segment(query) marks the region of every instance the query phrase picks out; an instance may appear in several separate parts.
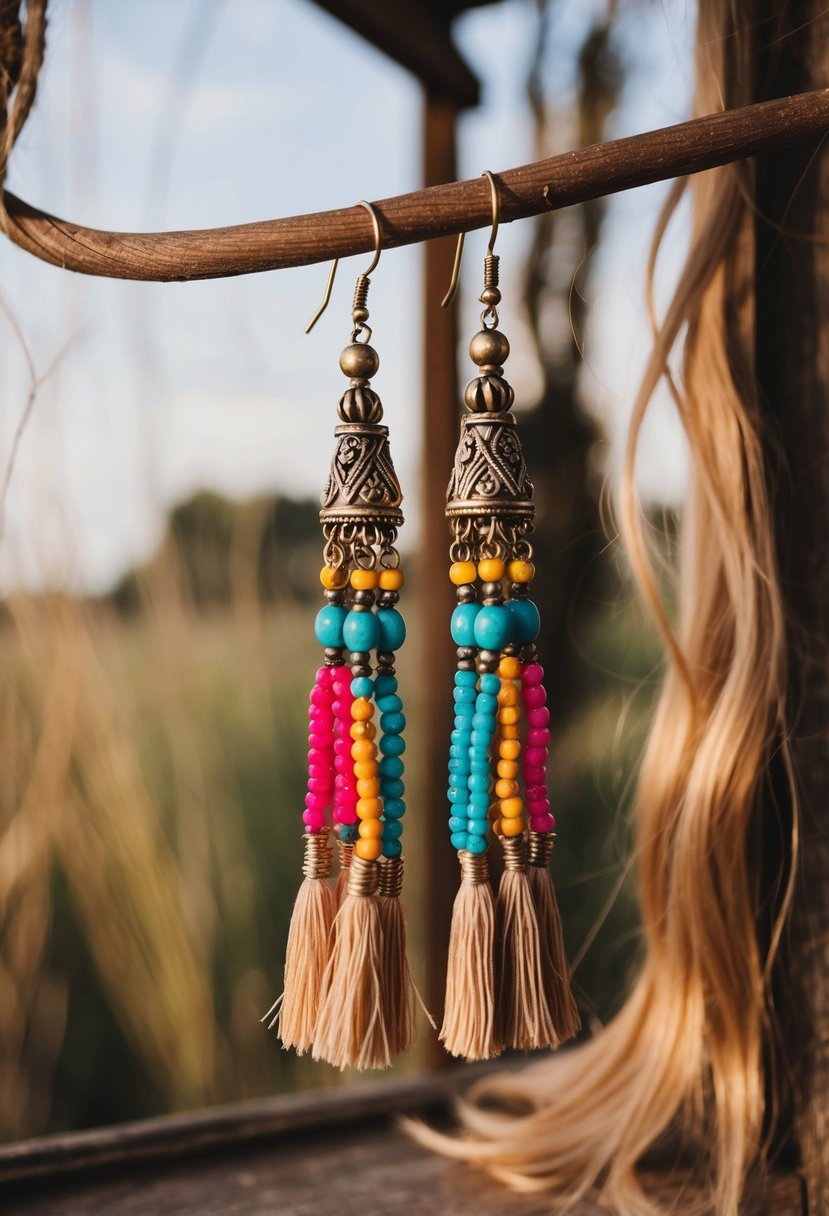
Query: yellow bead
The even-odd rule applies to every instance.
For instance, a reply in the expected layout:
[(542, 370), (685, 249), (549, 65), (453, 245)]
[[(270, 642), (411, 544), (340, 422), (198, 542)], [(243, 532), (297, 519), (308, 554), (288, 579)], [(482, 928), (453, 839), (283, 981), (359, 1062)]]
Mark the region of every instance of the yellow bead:
[(495, 794), (500, 799), (510, 798), (518, 793), (518, 783), (513, 779), (499, 779), (495, 785)]
[(519, 770), (518, 764), (514, 760), (502, 759), (497, 762), (497, 774), (500, 779), (504, 779), (513, 780), (517, 778)]
[(481, 580), (485, 582), (500, 582), (503, 578), (505, 569), (503, 560), (499, 558), (490, 558), (479, 561), (477, 569), (478, 574)]
[(457, 586), (474, 583), (476, 576), (476, 570), (475, 563), (471, 561), (464, 561), (462, 562), (456, 562), (451, 565), (449, 572), (450, 581)]
[(400, 568), (381, 570), (379, 577), (379, 585), (382, 590), (394, 591), (398, 591), (404, 586), (404, 573)]
[(351, 738), (355, 740), (363, 739), (372, 740), (376, 737), (376, 727), (371, 721), (356, 721), (351, 724), (349, 733)]
[(351, 748), (351, 755), (353, 760), (358, 761), (365, 761), (375, 759), (377, 754), (377, 748), (374, 743), (366, 739), (362, 739), (354, 742)]
[(521, 817), (523, 810), (523, 800), (519, 797), (511, 796), (501, 800), (500, 805), (500, 809), (502, 817), (507, 819), (512, 818)]
[(377, 762), (374, 760), (363, 760), (354, 763), (354, 775), (357, 780), (375, 778), (377, 775)]
[(323, 587), (330, 590), (337, 589), (344, 587), (348, 580), (348, 573), (343, 567), (331, 567), (325, 566), (320, 572), (320, 581)]
[(378, 572), (373, 570), (356, 569), (352, 571), (350, 579), (351, 585), (355, 590), (373, 590), (377, 588), (379, 580)]
[(373, 819), (366, 819), (361, 822), (358, 829), (360, 839), (378, 839), (382, 836), (383, 826), (379, 819), (375, 818)]
[(504, 682), (497, 695), (497, 701), (500, 706), (516, 706), (519, 701), (519, 694), (518, 690), (512, 682)]
[(520, 720), (520, 712), (517, 706), (505, 706), (498, 711), (498, 721), (502, 726), (509, 727), (515, 726)]
[(535, 574), (535, 567), (533, 563), (528, 561), (515, 559), (509, 562), (507, 569), (508, 576), (511, 581), (517, 583), (527, 583), (531, 582)]
[(367, 861), (376, 861), (380, 856), (382, 849), (382, 845), (380, 839), (358, 839), (354, 847), (355, 855), (361, 859)]
[(502, 737), (499, 741), (498, 749), (499, 755), (503, 760), (512, 761), (516, 761), (522, 752), (519, 739), (511, 739)]
[(382, 813), (382, 804), (380, 799), (376, 797), (371, 797), (367, 798), (359, 798), (356, 804), (356, 811), (359, 819), (363, 820), (368, 819), (379, 819)]
[(378, 797), (380, 792), (380, 785), (378, 777), (365, 777), (357, 780), (356, 789), (359, 798), (373, 799)]
[(519, 679), (521, 672), (521, 666), (519, 658), (508, 656), (501, 659), (498, 668), (498, 674), (505, 679)]
[(354, 721), (366, 721), (374, 716), (374, 706), (371, 701), (363, 697), (359, 697), (354, 700), (351, 707), (351, 716)]
[(523, 819), (519, 817), (516, 818), (502, 817), (500, 821), (500, 834), (506, 837), (514, 837), (522, 834), (524, 830), (524, 826)]
[(520, 726), (516, 724), (499, 724), (499, 737), (505, 740), (516, 741), (520, 741)]

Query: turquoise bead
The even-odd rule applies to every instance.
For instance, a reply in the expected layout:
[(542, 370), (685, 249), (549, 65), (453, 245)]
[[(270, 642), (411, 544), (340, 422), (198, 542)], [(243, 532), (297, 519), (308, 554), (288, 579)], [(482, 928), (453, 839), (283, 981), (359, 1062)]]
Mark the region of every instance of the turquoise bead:
[(474, 688), (467, 686), (460, 686), (453, 689), (453, 699), (455, 703), (463, 702), (474, 703), (476, 699), (477, 694)]
[(376, 613), (379, 632), (378, 649), (389, 652), (398, 650), (403, 644), (406, 638), (406, 628), (404, 619), (399, 611), (393, 608), (379, 608)]
[(315, 637), (322, 647), (339, 648), (344, 647), (344, 623), (349, 614), (347, 609), (342, 606), (329, 604), (323, 607), (317, 614), (315, 621)]
[(461, 670), (455, 672), (455, 684), (459, 687), (477, 687), (478, 676), (475, 671)]
[(450, 840), (452, 846), (456, 851), (461, 851), (467, 848), (468, 835), (466, 831), (452, 833)]
[(502, 605), (485, 605), (480, 610), (475, 618), (473, 628), (474, 644), (481, 648), (496, 652), (501, 650), (511, 641), (511, 620), (507, 609)]
[(472, 731), (470, 739), (470, 746), (474, 749), (480, 749), (482, 754), (487, 755), (489, 747), (493, 734), (493, 730), (487, 730), (477, 729)]
[(371, 698), (374, 692), (373, 681), (368, 677), (357, 677), (351, 681), (350, 690), (353, 697)]
[(496, 697), (482, 692), (477, 696), (476, 705), (476, 712), (488, 714), (494, 716), (496, 715), (498, 706)]
[(522, 645), (531, 643), (537, 638), (540, 631), (540, 616), (539, 611), (535, 603), (528, 599), (509, 600), (505, 606), (509, 614), (511, 625), (511, 641)]
[(449, 774), (456, 773), (466, 775), (470, 772), (469, 761), (461, 757), (454, 757), (449, 760), (448, 768)]
[(477, 773), (470, 773), (468, 781), (468, 787), (470, 791), (489, 791), (490, 779), (489, 774)]
[(398, 682), (396, 676), (389, 674), (382, 674), (375, 677), (374, 684), (375, 696), (380, 697), (396, 693), (398, 688)]
[(383, 840), (382, 845), (382, 855), (388, 858), (395, 858), (400, 856), (402, 852), (402, 843), (398, 840)]
[(385, 757), (379, 761), (379, 772), (381, 777), (398, 778), (402, 776), (404, 769), (403, 761), (396, 757)]
[(490, 695), (497, 696), (500, 690), (501, 685), (501, 681), (499, 676), (493, 673), (487, 673), (482, 677), (481, 684), (481, 692)]
[(381, 714), (380, 725), (381, 731), (385, 734), (394, 735), (398, 735), (402, 734), (406, 724), (405, 716), (399, 712)]
[(404, 782), (400, 779), (392, 778), (383, 782), (383, 796), (390, 798), (401, 798), (405, 791)]
[(475, 638), (475, 622), (482, 609), (480, 604), (473, 602), (458, 605), (452, 613), (450, 628), (452, 639), (456, 645), (466, 647), (476, 645)]
[(454, 804), (465, 803), (468, 797), (468, 792), (466, 788), (452, 785), (447, 789), (447, 798), (450, 803)]
[(340, 825), (339, 830), (339, 839), (346, 843), (354, 843), (358, 838), (358, 833), (359, 829), (357, 824), (352, 825)]
[(487, 818), (470, 818), (466, 826), (469, 834), (483, 838), (485, 838), (489, 826), (489, 822)]
[(474, 773), (479, 773), (488, 774), (490, 770), (490, 765), (488, 757), (486, 758), (478, 758), (468, 761), (468, 770)]
[(395, 694), (388, 694), (377, 698), (376, 702), (378, 710), (382, 713), (397, 712), (401, 711), (403, 703), (401, 698)]
[(472, 720), (473, 731), (482, 731), (486, 732), (490, 735), (494, 732), (496, 719), (494, 714), (476, 712)]
[(404, 738), (399, 735), (392, 735), (386, 734), (381, 737), (378, 744), (379, 750), (383, 755), (396, 756), (402, 755), (405, 751), (406, 744)]
[(403, 823), (399, 820), (392, 820), (383, 823), (382, 832), (382, 839), (384, 844), (388, 841), (400, 839), (403, 833)]
[(478, 790), (474, 790), (468, 797), (468, 805), (474, 809), (481, 810), (485, 813), (488, 811), (491, 799), (488, 791)]
[(403, 799), (399, 798), (384, 798), (383, 803), (383, 815), (384, 819), (397, 819), (402, 818), (405, 813), (406, 805)]
[(352, 610), (347, 613), (343, 627), (343, 639), (350, 652), (369, 652), (377, 647), (379, 636), (379, 629), (376, 617), (371, 611), (360, 611)]
[(481, 854), (487, 851), (487, 842), (485, 838), (477, 836), (467, 835), (466, 851), (476, 854)]
[(466, 830), (466, 826), (468, 821), (466, 817), (462, 817), (458, 815), (454, 815), (449, 817), (448, 825), (451, 832)]

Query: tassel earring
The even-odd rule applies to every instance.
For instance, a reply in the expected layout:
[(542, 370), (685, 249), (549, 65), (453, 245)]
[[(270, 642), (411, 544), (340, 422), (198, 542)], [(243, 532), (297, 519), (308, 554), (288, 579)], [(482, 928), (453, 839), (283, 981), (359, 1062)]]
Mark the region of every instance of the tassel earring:
[[(339, 362), (350, 383), (339, 403), (336, 445), (320, 513), (325, 541), (325, 565), (320, 575), (328, 602), (316, 618), (316, 637), (324, 648), (325, 662), (312, 697), (312, 726), (306, 825), (306, 855), (325, 857), (302, 886), (292, 920), (279, 1027), (283, 1042), (338, 1067), (384, 1067), (412, 1042), (414, 991), (407, 960), (405, 921), (399, 898), (403, 879), (402, 822), (404, 811), (404, 718), (395, 669), (395, 653), (405, 641), (405, 621), (396, 607), (404, 580), (395, 543), (402, 519), (400, 488), (392, 462), (380, 398), (369, 383), (380, 364), (372, 345), (367, 302), (370, 278), (381, 254), (381, 232), (373, 206), (362, 203), (372, 219), (376, 250), (371, 265), (357, 279), (352, 310), (353, 332)], [(325, 812), (331, 804), (341, 865), (336, 894), (324, 879), (331, 861)], [(329, 303), (337, 262), (333, 264), (322, 305), (305, 331), (310, 330)], [(301, 1007), (301, 1035), (288, 1014)], [(316, 902), (311, 916), (306, 888), (313, 883)]]
[[(451, 844), (458, 852), (461, 880), (453, 911), (442, 1040), (450, 1053), (470, 1059), (488, 1058), (506, 1047), (525, 1049), (557, 1046), (578, 1029), (578, 1015), (571, 995), (559, 915), (547, 865), (552, 850), (554, 823), (545, 789), (549, 717), (535, 645), (540, 626), (539, 612), (527, 593), (534, 573), (529, 535), (534, 517), (533, 492), (511, 408), (515, 396), (502, 371), (511, 348), (498, 327), (498, 257), (494, 253), (500, 204), (494, 178), (488, 171), (494, 219), (485, 261), (482, 330), (470, 341), (470, 356), (480, 371), (465, 389), (465, 414), (447, 497), (447, 515), (452, 535), (450, 577), (459, 599), (450, 626), (458, 657), (454, 691), (455, 717), (450, 749), (449, 786)], [(488, 835), (490, 827), (501, 843), (504, 871), (494, 901), (488, 873)], [(452, 286), (443, 304), (454, 294), (462, 246), (459, 241)]]

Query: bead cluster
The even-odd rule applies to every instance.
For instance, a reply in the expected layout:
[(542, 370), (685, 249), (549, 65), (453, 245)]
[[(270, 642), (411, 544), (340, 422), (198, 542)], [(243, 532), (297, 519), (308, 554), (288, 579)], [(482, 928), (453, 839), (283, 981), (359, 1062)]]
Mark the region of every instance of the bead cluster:
[[(326, 566), (319, 576), (329, 602), (317, 614), (315, 625), (316, 638), (325, 649), (328, 677), (319, 676), (318, 685), (326, 690), (330, 728), (328, 745), (334, 776), (329, 783), (334, 793), (334, 819), (341, 844), (353, 845), (355, 855), (365, 861), (401, 856), (402, 817), (405, 811), (402, 755), (406, 745), (402, 737), (405, 723), (394, 665), (395, 653), (406, 639), (405, 621), (396, 607), (404, 580), (401, 569), (353, 569), (349, 575), (344, 569)], [(324, 831), (325, 821), (315, 815), (313, 820), (306, 819), (306, 831)], [(376, 658), (376, 672), (372, 672), (372, 651)], [(374, 719), (378, 710), (380, 738)]]

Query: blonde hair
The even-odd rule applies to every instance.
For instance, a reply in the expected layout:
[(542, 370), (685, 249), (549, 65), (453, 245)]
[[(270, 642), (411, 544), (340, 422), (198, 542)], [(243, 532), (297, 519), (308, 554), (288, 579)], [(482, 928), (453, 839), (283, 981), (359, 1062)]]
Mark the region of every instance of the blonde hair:
[[(637, 1176), (637, 1163), (659, 1136), (678, 1123), (713, 1175), (716, 1209), (723, 1216), (736, 1216), (748, 1168), (762, 1157), (768, 1105), (762, 1068), (771, 966), (790, 898), (797, 839), (795, 795), (790, 860), (781, 880), (782, 898), (770, 942), (761, 950), (755, 926), (759, 899), (749, 857), (749, 838), (771, 749), (786, 746), (784, 616), (778, 582), (761, 421), (754, 386), (754, 261), (751, 166), (726, 166), (674, 185), (656, 233), (649, 280), (663, 233), (685, 188), (693, 195), (693, 223), (684, 274), (666, 316), (655, 330), (653, 349), (633, 411), (621, 494), (620, 520), (634, 574), (667, 647), (668, 667), (641, 768), (636, 804), (636, 854), (646, 958), (630, 997), (617, 1017), (588, 1043), (512, 1075), (501, 1073), (476, 1085), (460, 1108), (465, 1138), (443, 1137), (422, 1129), (419, 1138), (458, 1158), (473, 1162), (520, 1190), (554, 1189), (573, 1201), (598, 1184), (605, 1202), (625, 1216), (657, 1211)], [(674, 633), (661, 594), (633, 483), (638, 437), (655, 386), (667, 377), (689, 444), (692, 493), (684, 516), (678, 624)], [(697, 109), (701, 114), (753, 101), (753, 30), (744, 4), (700, 0), (697, 39)], [(682, 377), (673, 378), (668, 362), (682, 339)]]

